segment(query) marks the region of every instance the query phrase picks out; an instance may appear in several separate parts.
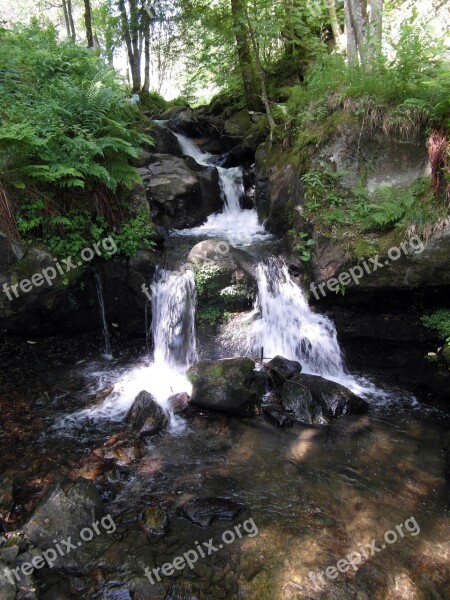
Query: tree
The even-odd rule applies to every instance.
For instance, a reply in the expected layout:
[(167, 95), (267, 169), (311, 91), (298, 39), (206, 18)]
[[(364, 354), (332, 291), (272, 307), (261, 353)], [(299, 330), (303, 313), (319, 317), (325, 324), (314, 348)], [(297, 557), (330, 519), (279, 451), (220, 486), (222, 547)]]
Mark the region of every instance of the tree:
[(86, 30), (86, 34), (87, 42), (89, 48), (94, 48), (94, 39), (92, 26), (92, 22), (91, 9), (90, 0), (84, 0), (84, 5), (85, 9), (84, 16)]
[(261, 110), (262, 106), (261, 97), (258, 93), (258, 79), (255, 64), (250, 45), (250, 34), (248, 26), (249, 22), (247, 8), (244, 0), (231, 0), (231, 9), (233, 17), (234, 30), (240, 67), (242, 76), (244, 93), (247, 105), (250, 110)]
[(370, 70), (374, 60), (381, 48), (382, 34), (383, 0), (344, 0), (345, 18), (345, 23), (347, 38), (347, 53), (348, 61), (351, 66), (356, 66), (360, 63), (366, 70)]
[(132, 85), (132, 89), (135, 94), (141, 90), (141, 64), (142, 46), (140, 42), (139, 11), (136, 0), (127, 0), (128, 6), (128, 11), (124, 0), (118, 0), (118, 4), (120, 13), (122, 29), (122, 34), (125, 41), (131, 73)]

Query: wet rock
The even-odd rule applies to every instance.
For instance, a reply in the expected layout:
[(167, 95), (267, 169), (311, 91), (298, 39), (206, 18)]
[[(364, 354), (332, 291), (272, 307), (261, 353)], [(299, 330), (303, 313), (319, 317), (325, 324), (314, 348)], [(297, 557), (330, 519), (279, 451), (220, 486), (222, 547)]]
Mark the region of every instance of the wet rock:
[[(105, 511), (99, 492), (93, 483), (81, 477), (74, 482), (66, 479), (53, 485), (37, 506), (30, 518), (23, 528), (25, 538), (41, 550), (55, 547), (54, 540), (67, 540), (70, 536), (75, 545), (80, 539), (80, 532), (85, 528), (92, 528), (93, 522), (100, 520)], [(58, 555), (55, 561), (55, 566), (69, 568), (77, 566), (79, 557), (76, 549), (63, 556)], [(84, 544), (80, 542), (80, 547)]]
[(203, 223), (209, 214), (219, 211), (223, 205), (217, 168), (197, 165), (195, 170), (189, 167), (186, 160), (166, 154), (154, 154), (146, 168), (138, 169), (144, 185), (155, 223), (163, 227), (180, 229), (199, 225)]
[(150, 161), (152, 153), (148, 150), (144, 148), (142, 148), (138, 156), (134, 158), (130, 158), (129, 161), (134, 167), (145, 167)]
[[(153, 122), (150, 127), (149, 132), (150, 135), (154, 141), (154, 146), (146, 146), (147, 151), (155, 153), (169, 154), (174, 156), (181, 157), (182, 153), (180, 146), (176, 137), (172, 131), (167, 127), (158, 123)], [(139, 166), (145, 166), (148, 162), (143, 165), (136, 165)]]
[(218, 238), (210, 238), (195, 245), (188, 254), (187, 261), (193, 265), (196, 270), (200, 269), (205, 263), (208, 264), (214, 263), (214, 265), (220, 268), (223, 274), (223, 284), (228, 285), (241, 282), (245, 274), (253, 279), (256, 277), (256, 260), (249, 254), (243, 250), (234, 247), (229, 243)]
[(213, 520), (232, 520), (239, 514), (243, 506), (227, 499), (221, 498), (214, 498), (206, 497), (204, 498), (197, 498), (189, 502), (178, 508), (178, 514), (193, 523), (203, 527), (208, 527)]
[(302, 370), (301, 364), (297, 361), (289, 360), (281, 356), (276, 356), (268, 362), (267, 367), (269, 371), (269, 379), (275, 387), (280, 387), (288, 380), (295, 376), (300, 374)]
[(279, 427), (291, 427), (294, 423), (294, 419), (291, 413), (285, 410), (281, 404), (279, 399), (275, 392), (269, 392), (263, 399), (261, 407), (263, 415), (273, 424)]
[(442, 450), (442, 458), (444, 474), (446, 478), (450, 480), (450, 433), (446, 436)]
[[(144, 577), (145, 578), (136, 578), (130, 582), (130, 590), (132, 594), (133, 600), (167, 600), (170, 586), (170, 583), (163, 580), (159, 582), (155, 578), (153, 585), (148, 578)], [(152, 569), (157, 567), (159, 565), (146, 565), (150, 570), (150, 575)]]
[(190, 400), (190, 396), (185, 392), (181, 392), (183, 393), (178, 393), (173, 395), (168, 398), (169, 405), (175, 414), (178, 414), (183, 412), (189, 408)]
[(106, 386), (95, 395), (95, 400), (102, 400), (109, 396), (114, 390), (114, 385), (112, 384), (107, 386)]
[(333, 419), (345, 415), (355, 415), (362, 414), (367, 411), (369, 407), (368, 403), (343, 386), (315, 375), (297, 375), (283, 384), (280, 394), (280, 399), (283, 409), (291, 413), (296, 421), (308, 424), (327, 424)]
[(14, 480), (12, 476), (6, 474), (0, 477), (0, 510), (10, 511), (14, 505), (14, 497), (13, 488)]
[(253, 415), (266, 386), (267, 378), (266, 373), (255, 371), (255, 362), (248, 358), (235, 358), (213, 361), (201, 361), (192, 366), (186, 375), (193, 385), (191, 404), (206, 409), (244, 417), (248, 417)]
[(278, 235), (283, 235), (292, 228), (294, 220), (294, 213), (297, 208), (301, 209), (304, 202), (303, 188), (299, 171), (282, 156), (276, 157), (272, 156), (269, 142), (258, 145), (255, 157), (256, 169), (256, 181), (255, 204), (260, 220), (264, 221), (268, 230)]
[(160, 536), (165, 534), (168, 526), (168, 515), (164, 509), (157, 505), (153, 505), (145, 510), (142, 515), (142, 525), (145, 532), (149, 534), (154, 535)]
[(166, 414), (151, 394), (145, 391), (141, 391), (134, 401), (126, 416), (125, 421), (128, 425), (130, 429), (142, 437), (153, 435), (165, 428), (168, 423), (168, 418)]
[[(16, 582), (11, 583), (9, 579), (5, 574), (6, 564), (0, 560), (0, 600), (14, 600), (16, 595)], [(13, 581), (15, 576), (11, 575)]]

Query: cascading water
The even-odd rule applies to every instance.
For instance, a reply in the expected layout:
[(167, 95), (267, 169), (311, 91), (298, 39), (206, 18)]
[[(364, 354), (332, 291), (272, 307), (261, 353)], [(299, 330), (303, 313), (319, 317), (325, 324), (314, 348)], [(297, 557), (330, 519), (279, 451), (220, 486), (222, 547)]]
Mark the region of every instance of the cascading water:
[(257, 270), (258, 296), (255, 310), (261, 315), (251, 324), (250, 343), (249, 351), (255, 356), (259, 355), (260, 348), (264, 348), (264, 357), (280, 355), (289, 359), (300, 361), (305, 372), (319, 374), (327, 377), (344, 375), (343, 361), (334, 325), (328, 318), (311, 310), (300, 287), (293, 282), (285, 264), (281, 264), (274, 258), (265, 263), (260, 263)]
[[(244, 193), (243, 172), (241, 167), (226, 168), (217, 167), (221, 189), (224, 202), (223, 211), (209, 216), (206, 222), (201, 226), (189, 229), (175, 231), (175, 235), (190, 236), (214, 237), (225, 239), (235, 246), (247, 246), (258, 240), (266, 240), (272, 237), (259, 222), (257, 213), (255, 209), (243, 209), (241, 205)], [(175, 135), (184, 154), (191, 157), (203, 166), (211, 166), (210, 162), (213, 156), (207, 153), (203, 153), (191, 140), (180, 134)]]
[(185, 429), (183, 421), (174, 415), (168, 403), (168, 399), (171, 395), (181, 392), (191, 393), (191, 386), (185, 376), (186, 371), (196, 358), (195, 309), (195, 283), (192, 271), (178, 272), (159, 270), (151, 287), (152, 293), (152, 321), (151, 328), (154, 344), (154, 357), (151, 364), (140, 364), (133, 368), (119, 369), (106, 372), (95, 367), (85, 374), (95, 379), (96, 383), (91, 393), (99, 392), (108, 382), (114, 381), (114, 392), (97, 405), (60, 418), (56, 424), (56, 428), (67, 430), (72, 426), (79, 427), (87, 420), (97, 421), (101, 419), (121, 421), (138, 393), (143, 390), (150, 392), (161, 406), (169, 413), (171, 432), (179, 432)]
[(195, 309), (195, 284), (193, 272), (189, 270), (183, 273), (160, 270), (152, 286), (152, 332), (154, 343), (154, 362), (163, 365), (168, 365), (177, 369), (185, 369), (196, 360)]
[(113, 358), (112, 356), (110, 339), (106, 316), (103, 293), (102, 284), (99, 274), (95, 272), (94, 277), (96, 284), (98, 298), (103, 331), (104, 349), (103, 357), (109, 360)]
[(251, 356), (258, 357), (263, 347), (264, 358), (272, 358), (277, 355), (300, 362), (305, 373), (319, 375), (344, 385), (360, 396), (375, 402), (383, 403), (392, 398), (390, 393), (380, 389), (363, 377), (354, 376), (346, 370), (335, 327), (333, 323), (328, 317), (312, 311), (302, 290), (292, 279), (285, 264), (273, 257), (264, 263), (259, 263), (257, 270), (258, 293), (255, 309), (251, 316), (253, 319), (248, 329), (249, 340), (246, 350)]

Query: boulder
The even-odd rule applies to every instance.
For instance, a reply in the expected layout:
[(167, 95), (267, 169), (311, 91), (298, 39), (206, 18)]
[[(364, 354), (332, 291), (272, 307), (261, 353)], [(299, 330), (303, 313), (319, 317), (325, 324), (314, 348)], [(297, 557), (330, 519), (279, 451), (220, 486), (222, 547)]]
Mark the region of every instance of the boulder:
[(278, 397), (274, 392), (270, 392), (263, 400), (261, 406), (263, 415), (273, 424), (279, 427), (292, 427), (294, 423), (294, 419), (291, 413), (285, 410), (282, 406)]
[(239, 514), (243, 507), (240, 505), (230, 500), (222, 498), (196, 498), (190, 501), (178, 508), (178, 514), (193, 523), (202, 527), (208, 527), (213, 520), (233, 520)]
[[(10, 572), (10, 577), (8, 578), (5, 571), (8, 567), (4, 562), (0, 560), (0, 600), (14, 600), (16, 597), (16, 588), (15, 577)], [(14, 580), (12, 584), (10, 579)]]
[(126, 416), (125, 421), (130, 429), (141, 437), (153, 435), (162, 430), (168, 423), (168, 418), (166, 414), (151, 394), (145, 391), (141, 391), (134, 401)]
[(296, 421), (308, 424), (327, 424), (337, 417), (347, 415), (358, 415), (367, 412), (369, 406), (367, 402), (357, 396), (344, 386), (315, 375), (302, 375), (294, 376), (283, 384), (280, 393), (280, 401), (284, 410), (290, 412)]
[(221, 118), (217, 116), (207, 115), (203, 115), (200, 113), (189, 108), (188, 108), (183, 111), (179, 112), (175, 118), (171, 118), (168, 123), (169, 126), (172, 130), (191, 138), (201, 138), (214, 136), (218, 137), (222, 131), (223, 122)]
[(446, 436), (442, 450), (442, 458), (444, 474), (446, 478), (450, 480), (450, 433)]
[(189, 407), (190, 403), (190, 396), (186, 392), (182, 392), (173, 395), (169, 397), (167, 402), (174, 414), (184, 413)]
[(269, 372), (269, 379), (274, 387), (280, 387), (288, 380), (295, 376), (300, 374), (302, 370), (301, 364), (297, 361), (289, 360), (281, 356), (276, 356), (268, 362), (266, 366)]
[(220, 268), (223, 275), (223, 284), (228, 285), (241, 282), (245, 276), (255, 280), (256, 274), (257, 262), (255, 258), (245, 251), (234, 247), (226, 241), (218, 238), (210, 238), (195, 245), (190, 251), (187, 258), (187, 262), (193, 265), (195, 270), (199, 270), (206, 264), (213, 264)]
[(252, 118), (250, 113), (246, 108), (237, 112), (225, 121), (224, 126), (224, 130), (227, 135), (242, 139), (247, 135), (253, 124)]
[(137, 169), (142, 179), (155, 223), (170, 229), (181, 229), (201, 225), (211, 213), (217, 212), (222, 208), (223, 204), (217, 168), (202, 166), (195, 163), (195, 169), (191, 160), (189, 166), (185, 159), (165, 154), (154, 154), (146, 168)]
[(54, 539), (58, 541), (70, 539), (78, 547), (61, 556), (59, 554), (55, 560), (55, 566), (64, 568), (69, 570), (80, 565), (80, 557), (78, 548), (90, 543), (81, 541), (80, 534), (84, 528), (92, 529), (93, 523), (100, 520), (105, 514), (103, 503), (99, 493), (93, 482), (80, 478), (75, 481), (65, 479), (53, 485), (37, 506), (30, 518), (23, 528), (26, 539), (41, 550), (55, 547)]
[(275, 156), (271, 153), (270, 144), (266, 142), (258, 146), (255, 157), (256, 175), (255, 204), (260, 220), (264, 222), (268, 230), (278, 235), (283, 235), (292, 228), (294, 221), (294, 210), (301, 210), (304, 201), (303, 188), (300, 177), (300, 172), (279, 153)]
[(254, 361), (249, 358), (233, 358), (213, 361), (200, 361), (190, 368), (187, 375), (193, 386), (191, 404), (201, 408), (230, 414), (243, 417), (249, 417), (253, 415), (267, 384), (267, 375), (260, 371), (256, 371)]
[[(152, 123), (148, 130), (149, 135), (153, 138), (154, 144), (145, 146), (146, 150), (152, 153), (158, 153), (167, 154), (179, 157), (183, 155), (177, 139), (173, 132), (166, 126), (156, 122), (152, 122)], [(135, 165), (138, 166), (145, 166), (148, 162), (141, 165)]]

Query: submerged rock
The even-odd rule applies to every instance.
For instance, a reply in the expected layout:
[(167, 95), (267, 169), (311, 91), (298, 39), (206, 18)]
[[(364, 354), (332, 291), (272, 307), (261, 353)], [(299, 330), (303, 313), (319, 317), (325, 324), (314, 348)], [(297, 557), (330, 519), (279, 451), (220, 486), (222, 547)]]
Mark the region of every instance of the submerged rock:
[(142, 517), (142, 525), (146, 533), (153, 535), (164, 535), (167, 529), (168, 523), (168, 517), (166, 511), (158, 505), (153, 505), (148, 508), (143, 512)]
[(448, 433), (445, 439), (444, 444), (442, 450), (442, 458), (444, 474), (446, 478), (450, 480), (450, 433)]
[(208, 527), (213, 520), (231, 520), (235, 518), (244, 507), (228, 499), (204, 497), (206, 498), (197, 498), (185, 504), (178, 509), (178, 514), (192, 522), (202, 527)]
[(153, 435), (162, 430), (168, 423), (168, 418), (166, 414), (151, 394), (145, 391), (141, 391), (135, 399), (125, 418), (125, 420), (129, 427), (131, 429), (141, 437)]
[(283, 384), (280, 394), (280, 399), (283, 409), (292, 413), (294, 419), (299, 422), (309, 424), (326, 424), (335, 418), (345, 415), (355, 415), (362, 414), (368, 410), (369, 406), (367, 402), (357, 396), (344, 386), (315, 375), (297, 375)]
[[(94, 522), (100, 520), (105, 513), (103, 503), (99, 493), (93, 483), (83, 478), (79, 478), (74, 482), (66, 479), (53, 485), (38, 505), (30, 518), (23, 528), (26, 539), (42, 550), (55, 547), (55, 541), (67, 540), (70, 536), (74, 545), (82, 546), (84, 542), (77, 542), (80, 538), (80, 532), (85, 528), (91, 529)], [(69, 553), (55, 557), (55, 566), (69, 568), (78, 566), (80, 560), (76, 549)]]
[(265, 388), (267, 377), (266, 373), (256, 371), (254, 361), (249, 358), (234, 358), (212, 361), (201, 361), (192, 366), (186, 375), (193, 385), (191, 403), (205, 409), (222, 412), (244, 417), (248, 417), (255, 413), (255, 409)]

